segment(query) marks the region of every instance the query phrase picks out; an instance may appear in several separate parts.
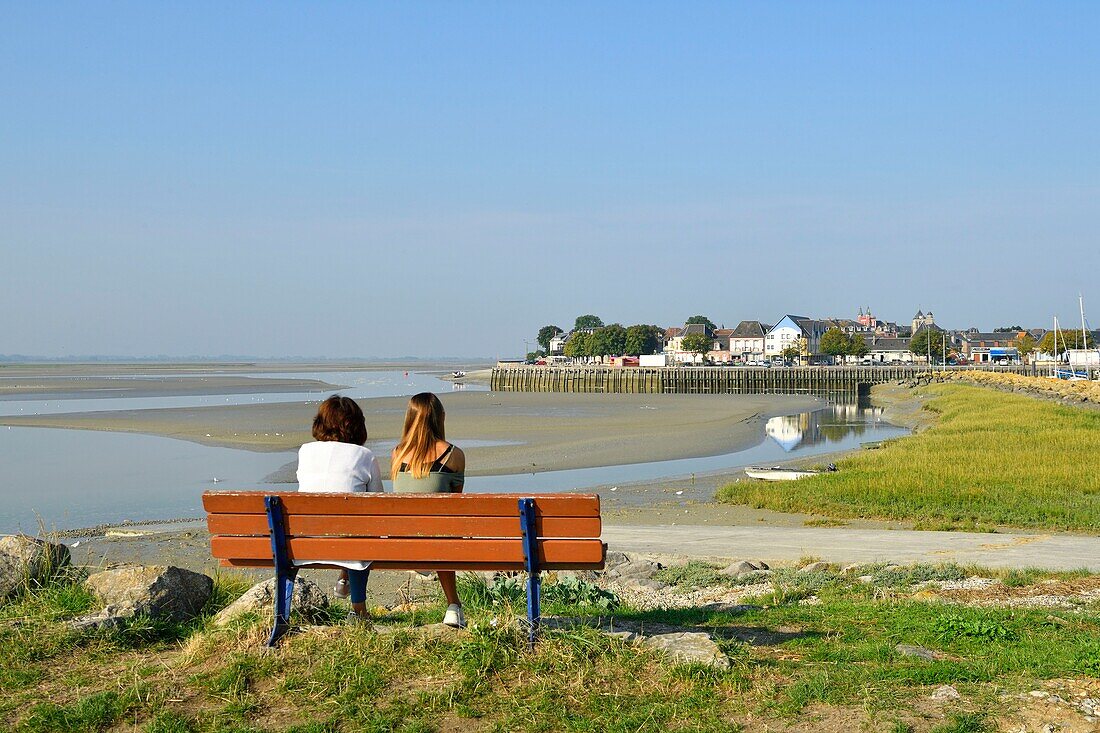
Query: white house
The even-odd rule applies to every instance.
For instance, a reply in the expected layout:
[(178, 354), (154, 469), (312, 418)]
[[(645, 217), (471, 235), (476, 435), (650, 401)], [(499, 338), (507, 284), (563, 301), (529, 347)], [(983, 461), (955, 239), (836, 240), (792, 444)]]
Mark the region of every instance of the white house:
[(769, 359), (779, 357), (788, 346), (794, 345), (804, 357), (820, 353), (820, 338), (827, 329), (825, 322), (788, 314), (766, 333), (764, 343), (764, 356)]
[(732, 357), (745, 362), (762, 360), (764, 356), (765, 334), (769, 330), (766, 325), (758, 321), (750, 321), (746, 320), (739, 323), (730, 336), (729, 350)]
[(565, 344), (572, 332), (561, 332), (550, 339), (549, 346), (549, 355), (561, 355), (563, 352)]
[(876, 363), (889, 363), (893, 364), (914, 362), (914, 356), (909, 350), (911, 338), (876, 338), (867, 342), (868, 352), (864, 358)]

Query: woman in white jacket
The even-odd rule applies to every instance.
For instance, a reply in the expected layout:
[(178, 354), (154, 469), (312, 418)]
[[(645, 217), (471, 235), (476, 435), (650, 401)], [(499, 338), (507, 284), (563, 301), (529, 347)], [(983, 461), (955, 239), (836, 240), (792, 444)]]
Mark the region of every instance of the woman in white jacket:
[[(333, 395), (321, 403), (312, 426), (312, 434), (316, 442), (306, 443), (299, 450), (297, 476), (300, 492), (382, 492), (383, 488), (379, 464), (373, 453), (364, 446), (368, 436), (363, 413), (357, 403), (351, 398)], [(334, 592), (341, 597), (350, 597), (352, 608), (349, 618), (366, 619), (366, 587), (369, 576), (369, 562), (334, 561), (323, 564), (344, 566)]]

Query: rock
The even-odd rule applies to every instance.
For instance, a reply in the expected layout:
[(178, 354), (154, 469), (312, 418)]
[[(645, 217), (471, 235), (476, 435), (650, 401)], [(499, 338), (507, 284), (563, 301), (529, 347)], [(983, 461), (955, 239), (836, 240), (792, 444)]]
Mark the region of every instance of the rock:
[(765, 562), (761, 560), (757, 559), (752, 559), (754, 560), (749, 561), (754, 565), (760, 570), (770, 570), (770, 566)]
[(895, 649), (900, 655), (919, 658), (927, 661), (931, 661), (944, 658), (944, 654), (920, 646), (901, 644), (897, 644)]
[(872, 583), (874, 579), (872, 575), (862, 575), (857, 578), (858, 582), (867, 583)]
[(0, 601), (27, 584), (40, 584), (50, 579), (56, 572), (70, 563), (70, 553), (66, 546), (23, 535), (0, 537)]
[(721, 575), (733, 577), (738, 577), (746, 574), (753, 573), (760, 570), (759, 566), (747, 561), (742, 560), (731, 564), (719, 571)]
[(956, 700), (961, 699), (961, 695), (956, 688), (950, 685), (942, 685), (932, 692), (931, 699), (941, 701)]
[(641, 643), (648, 647), (662, 651), (678, 661), (689, 663), (697, 663), (722, 669), (730, 668), (730, 660), (721, 651), (709, 634), (701, 632), (677, 632), (644, 637)]
[(213, 580), (208, 576), (173, 566), (126, 566), (93, 574), (84, 582), (106, 605), (99, 613), (74, 619), (69, 623), (75, 629), (106, 628), (117, 626), (123, 620), (139, 615), (184, 621), (198, 614), (209, 598), (213, 587)]
[(855, 564), (850, 564), (842, 568), (841, 575), (848, 576), (855, 574), (863, 569), (864, 565), (860, 563), (853, 563)]
[(827, 572), (829, 568), (829, 563), (819, 561), (811, 563), (800, 569), (800, 572), (807, 573)]
[[(255, 612), (273, 617), (275, 579), (271, 578), (255, 585), (235, 601), (218, 613), (213, 620), (214, 625), (221, 626), (246, 613)], [(317, 583), (298, 576), (295, 581), (291, 609), (312, 621), (316, 619), (319, 612), (325, 610), (329, 604), (329, 598)]]
[(663, 568), (662, 564), (640, 559), (631, 559), (619, 552), (625, 560), (612, 565), (605, 561), (605, 575), (610, 578), (633, 579), (649, 579), (659, 570)]

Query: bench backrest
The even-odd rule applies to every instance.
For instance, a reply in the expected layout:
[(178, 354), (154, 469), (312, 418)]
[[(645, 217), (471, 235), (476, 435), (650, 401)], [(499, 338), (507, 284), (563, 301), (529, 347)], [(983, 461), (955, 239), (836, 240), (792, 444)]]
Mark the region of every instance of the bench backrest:
[(202, 501), (207, 513), (213, 556), (228, 566), (271, 566), (272, 548), (264, 496), (280, 496), (290, 560), (305, 562), (371, 560), (375, 569), (468, 570), (523, 570), (524, 560), (518, 499), (534, 498), (540, 569), (602, 569), (606, 546), (600, 541), (601, 523), (598, 495), (564, 494), (450, 494), (314, 493), (253, 491), (249, 492), (204, 492)]

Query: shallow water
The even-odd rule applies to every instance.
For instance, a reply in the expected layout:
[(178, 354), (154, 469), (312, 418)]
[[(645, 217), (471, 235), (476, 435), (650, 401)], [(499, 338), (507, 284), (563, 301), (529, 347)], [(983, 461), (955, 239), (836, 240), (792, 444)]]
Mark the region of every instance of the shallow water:
[[(41, 524), (54, 530), (129, 520), (202, 516), (200, 493), (210, 489), (252, 489), (293, 490), (294, 485), (263, 483), (263, 478), (294, 459), (295, 452), (263, 453), (207, 446), (163, 437), (124, 433), (34, 428), (0, 428), (0, 450), (6, 479), (0, 491), (0, 532), (36, 531)], [(550, 492), (707, 472), (855, 448), (861, 443), (906, 435), (906, 429), (882, 423), (880, 410), (836, 404), (816, 411), (769, 419), (764, 425), (762, 443), (746, 449), (712, 457), (502, 476), (470, 476), (467, 481), (468, 491), (497, 492), (529, 491)], [(455, 435), (455, 443), (470, 448), (498, 445), (523, 445), (501, 441), (465, 440)], [(388, 450), (388, 445), (378, 444), (371, 449)]]
[[(244, 377), (280, 379), (310, 379), (337, 385), (348, 385), (344, 388), (271, 393), (130, 397), (104, 397), (90, 394), (49, 399), (0, 399), (0, 416), (33, 415), (142, 409), (202, 407), (206, 406), (319, 401), (336, 392), (358, 399), (412, 395), (424, 391), (443, 393), (455, 391), (488, 391), (488, 385), (458, 383), (442, 380), (437, 374), (398, 370), (373, 371), (257, 373), (232, 375)], [(151, 382), (166, 375), (148, 376)], [(124, 379), (144, 378), (139, 374)], [(181, 375), (199, 379), (194, 375)]]
[(613, 466), (501, 476), (468, 477), (466, 490), (499, 493), (522, 491), (557, 492), (618, 483), (628, 483), (714, 472), (754, 465), (770, 465), (776, 462), (858, 448), (862, 443), (875, 442), (906, 435), (910, 430), (882, 422), (880, 408), (852, 405), (833, 405), (815, 411), (771, 418), (764, 425), (765, 440), (755, 446), (715, 456)]

